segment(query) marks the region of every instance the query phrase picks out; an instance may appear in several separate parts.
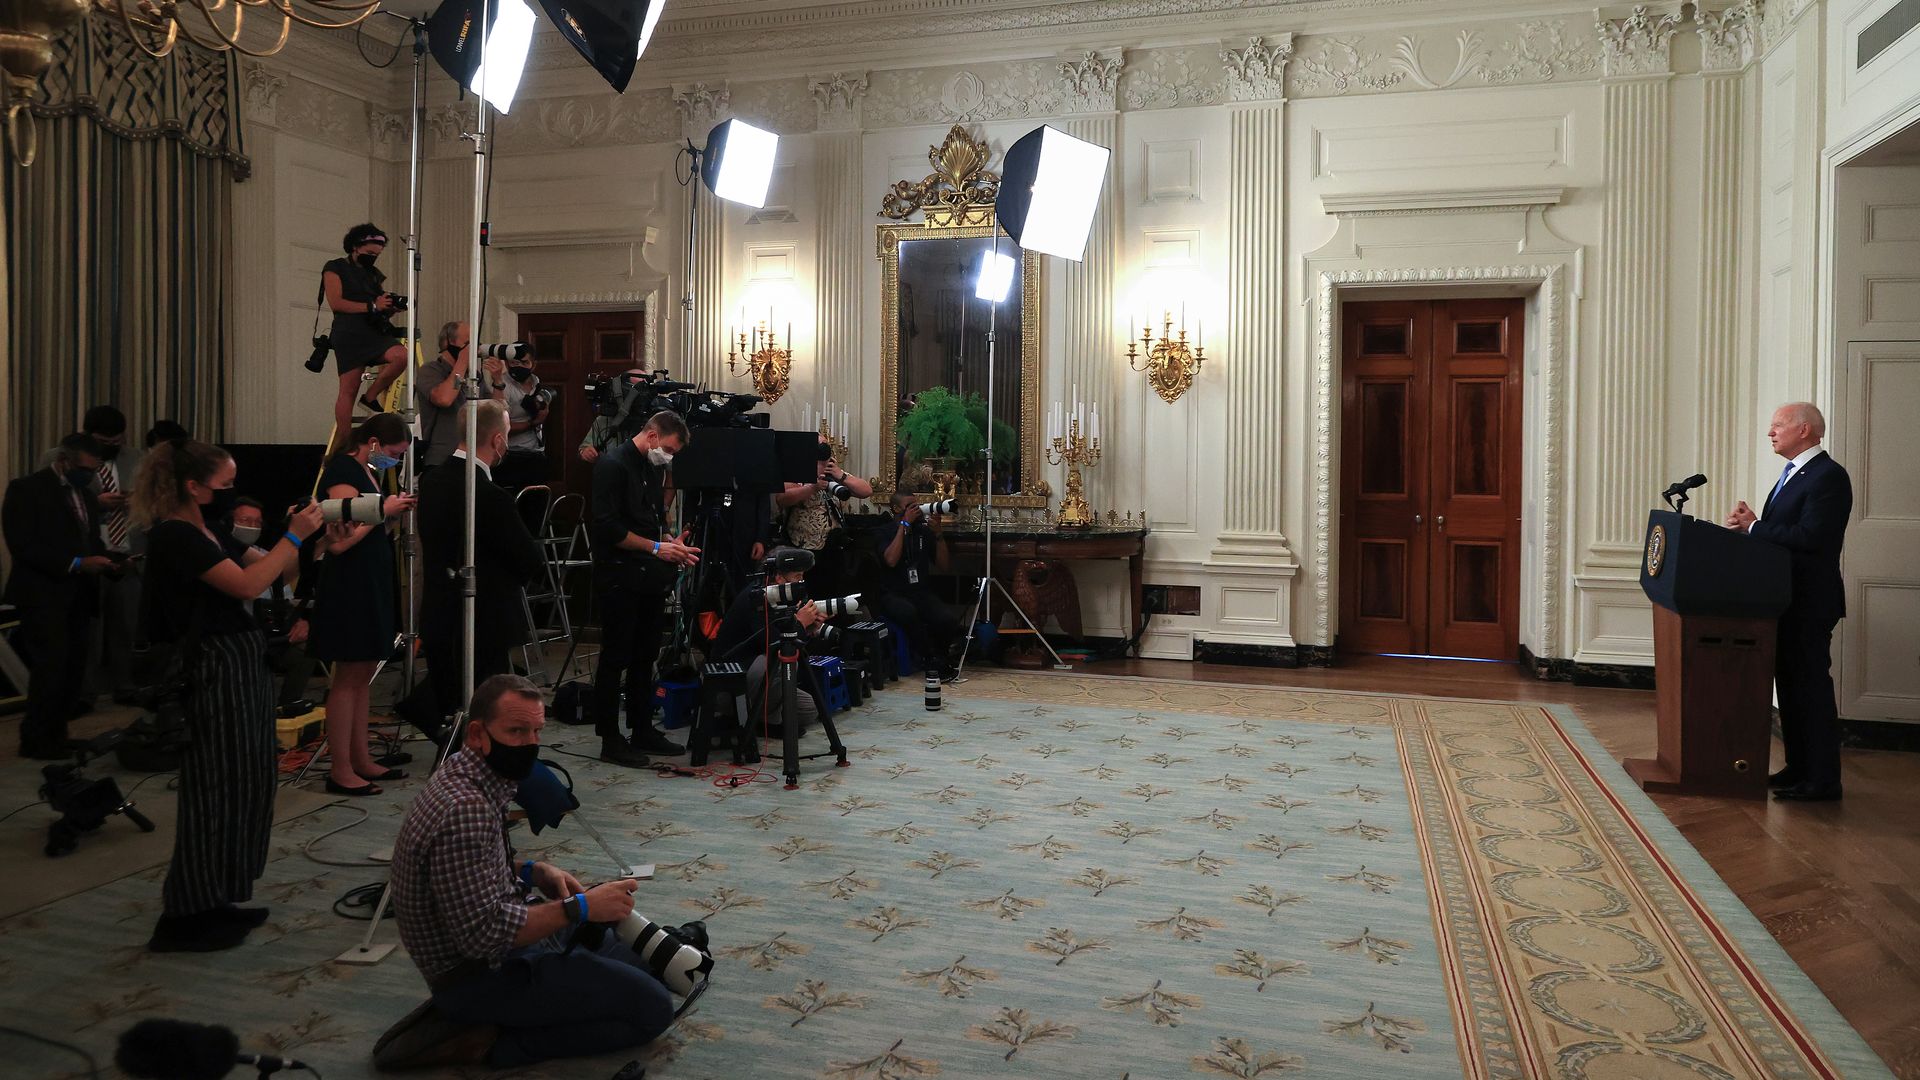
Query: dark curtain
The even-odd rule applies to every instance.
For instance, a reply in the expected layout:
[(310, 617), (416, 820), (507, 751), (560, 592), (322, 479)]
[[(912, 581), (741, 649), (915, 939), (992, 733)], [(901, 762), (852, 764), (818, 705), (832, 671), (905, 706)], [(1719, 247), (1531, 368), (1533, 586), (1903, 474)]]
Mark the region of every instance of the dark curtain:
[(7, 402), (9, 457), (26, 468), (65, 433), (74, 430), (91, 404), (114, 404), (127, 414), (136, 439), (157, 417), (176, 418), (202, 439), (223, 439), (226, 359), (230, 348), (225, 310), (230, 299), (231, 185), (246, 174), (247, 162), (240, 150), (234, 60), (183, 46), (161, 61), (140, 54), (115, 25), (95, 16), (63, 38), (44, 84), (47, 97), (33, 106), (40, 151), (32, 166), (6, 165), (8, 321), (12, 357)]

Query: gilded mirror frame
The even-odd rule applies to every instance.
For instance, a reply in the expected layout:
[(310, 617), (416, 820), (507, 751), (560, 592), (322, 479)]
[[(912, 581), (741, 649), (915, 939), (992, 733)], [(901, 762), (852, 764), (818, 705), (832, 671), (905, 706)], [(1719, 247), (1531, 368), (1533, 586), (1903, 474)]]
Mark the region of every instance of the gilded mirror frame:
[[(882, 212), (891, 217), (904, 217), (919, 211), (925, 221), (878, 224), (876, 256), (881, 264), (881, 398), (879, 474), (874, 480), (875, 500), (886, 500), (897, 486), (896, 410), (900, 391), (899, 246), (903, 241), (987, 239), (997, 232), (991, 199), (999, 178), (985, 169), (985, 140), (975, 140), (956, 124), (943, 146), (929, 147), (929, 157), (938, 171), (917, 185), (900, 180), (889, 193)], [(993, 496), (994, 506), (1046, 509), (1051, 491), (1041, 475), (1043, 453), (1039, 400), (1043, 393), (1040, 363), (1041, 329), (1040, 278), (1043, 264), (1036, 253), (1022, 251), (1020, 301), (1020, 475), (1017, 493)], [(983, 501), (980, 492), (963, 490), (958, 499), (967, 506)], [(1004, 240), (1004, 249), (1013, 249), (1012, 240)]]

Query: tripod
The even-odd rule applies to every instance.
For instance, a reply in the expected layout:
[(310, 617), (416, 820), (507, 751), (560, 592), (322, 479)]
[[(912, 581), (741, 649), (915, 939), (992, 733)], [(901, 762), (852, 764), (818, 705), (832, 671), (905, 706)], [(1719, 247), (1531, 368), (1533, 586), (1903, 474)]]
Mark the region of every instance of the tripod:
[(847, 751), (831, 719), (823, 709), (818, 717), (829, 742), (829, 750), (804, 756), (798, 753), (799, 721), (797, 705), (797, 685), (803, 653), (800, 645), (797, 624), (789, 611), (783, 618), (779, 637), (773, 644), (767, 656), (766, 679), (778, 677), (782, 680), (783, 738), (783, 770), (785, 791), (798, 789), (799, 761), (835, 756), (837, 767), (848, 767)]
[[(953, 681), (962, 681), (965, 665), (973, 647), (979, 623), (989, 616), (990, 589), (997, 589), (1007, 606), (1011, 608), (1052, 658), (1057, 670), (1071, 670), (1070, 665), (1066, 664), (1034, 623), (992, 573), (993, 551), (993, 495), (994, 409), (997, 312), (1001, 299), (995, 299), (990, 303), (987, 339), (987, 411), (985, 459), (985, 484), (982, 514), (985, 532), (984, 558), (985, 566), (968, 622), (967, 638)], [(994, 226), (992, 259), (998, 260), (999, 226)]]

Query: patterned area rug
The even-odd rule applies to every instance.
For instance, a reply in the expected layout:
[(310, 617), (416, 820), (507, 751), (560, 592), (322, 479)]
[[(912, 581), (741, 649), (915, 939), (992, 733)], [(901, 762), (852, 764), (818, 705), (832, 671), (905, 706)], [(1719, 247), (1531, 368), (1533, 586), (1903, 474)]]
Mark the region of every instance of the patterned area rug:
[[(926, 713), (917, 688), (885, 693), (842, 720), (854, 767), (809, 762), (799, 792), (764, 784), (729, 791), (568, 758), (589, 818), (627, 859), (658, 864), (639, 907), (664, 921), (706, 918), (719, 960), (711, 992), (659, 1042), (631, 1055), (550, 1064), (525, 1076), (604, 1077), (635, 1056), (658, 1078), (756, 1076), (889, 1080), (919, 1077), (1857, 1077), (1889, 1075), (1871, 1051), (1570, 716), (1521, 705), (1073, 676), (984, 673), (949, 691), (945, 712)], [(76, 1040), (106, 1058), (116, 1033), (146, 1014), (226, 1024), (252, 1049), (289, 1053), (320, 1066), (329, 1080), (368, 1075), (371, 1040), (425, 994), (404, 955), (366, 969), (331, 962), (364, 928), (331, 914), (332, 900), (380, 871), (316, 865), (301, 848), (354, 812), (337, 808), (282, 824), (263, 893), (277, 915), (246, 947), (207, 958), (153, 957), (141, 948), (157, 898), (156, 871), (0, 923), (0, 996), (12, 1025)], [(340, 861), (390, 842), (412, 784), (376, 803), (370, 821), (315, 848)], [(590, 879), (611, 869), (580, 830), (565, 827), (521, 843)], [(76, 1058), (29, 1046), (11, 1059), (39, 1076), (73, 1070)]]

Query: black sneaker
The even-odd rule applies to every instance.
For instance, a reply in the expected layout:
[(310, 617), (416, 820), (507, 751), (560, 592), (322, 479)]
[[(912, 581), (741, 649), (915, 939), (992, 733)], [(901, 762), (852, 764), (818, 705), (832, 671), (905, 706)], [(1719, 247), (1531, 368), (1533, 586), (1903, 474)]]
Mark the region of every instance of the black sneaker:
[(685, 747), (671, 740), (650, 725), (643, 725), (632, 737), (632, 746), (645, 753), (660, 756), (673, 756), (685, 753)]
[(624, 740), (617, 738), (602, 738), (599, 760), (609, 763), (628, 767), (639, 768), (649, 767), (651, 763), (649, 758)]

